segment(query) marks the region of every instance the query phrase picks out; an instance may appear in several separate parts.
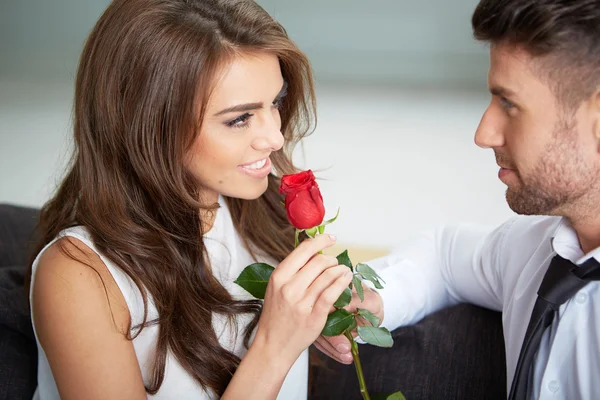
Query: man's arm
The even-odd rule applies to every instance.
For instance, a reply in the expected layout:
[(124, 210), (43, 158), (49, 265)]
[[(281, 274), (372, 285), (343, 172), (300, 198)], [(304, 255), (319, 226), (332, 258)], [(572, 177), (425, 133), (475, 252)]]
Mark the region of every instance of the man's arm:
[[(498, 259), (502, 254), (506, 233), (514, 221), (514, 219), (495, 229), (489, 227), (472, 225), (446, 226), (420, 234), (396, 247), (390, 254), (366, 263), (378, 272), (385, 282), (384, 288), (377, 291), (365, 288), (365, 301), (361, 303), (355, 293), (352, 302), (347, 308), (366, 308), (381, 318), (383, 326), (391, 331), (401, 326), (414, 324), (426, 316), (443, 308), (462, 302), (466, 302), (495, 310), (502, 310), (503, 290), (502, 268)], [(320, 337), (314, 344), (324, 353), (340, 362), (348, 364), (352, 362), (349, 343), (342, 334), (337, 337)]]
[(447, 226), (423, 233), (397, 247), (388, 255), (367, 263), (378, 272), (385, 281), (384, 289), (379, 290), (383, 304), (385, 318), (382, 325), (392, 330), (400, 326), (414, 324), (426, 316), (443, 308), (462, 302), (466, 302), (495, 310), (502, 310), (502, 281), (498, 264), (498, 258), (502, 251), (503, 241), (505, 233), (511, 223), (509, 222), (494, 230), (487, 227), (471, 225)]

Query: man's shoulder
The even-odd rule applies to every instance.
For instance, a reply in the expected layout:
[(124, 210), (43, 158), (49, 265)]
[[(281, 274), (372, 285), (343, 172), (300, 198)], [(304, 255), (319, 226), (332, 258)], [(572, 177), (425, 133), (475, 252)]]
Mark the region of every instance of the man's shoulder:
[(533, 216), (517, 215), (504, 223), (503, 227), (508, 238), (512, 240), (534, 240), (538, 239), (543, 240), (550, 238), (554, 235), (561, 223), (563, 217), (553, 216)]
[(551, 251), (551, 240), (557, 231), (562, 221), (562, 217), (552, 216), (531, 216), (517, 215), (503, 223), (495, 232), (497, 240), (495, 244), (501, 247), (497, 250), (504, 251), (510, 250), (510, 253), (524, 255), (534, 252), (542, 247), (548, 247), (548, 251)]

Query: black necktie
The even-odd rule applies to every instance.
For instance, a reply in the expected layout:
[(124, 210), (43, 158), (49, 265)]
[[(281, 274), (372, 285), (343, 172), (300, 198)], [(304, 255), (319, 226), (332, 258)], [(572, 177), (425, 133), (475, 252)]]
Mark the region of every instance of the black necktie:
[(510, 393), (508, 400), (526, 400), (529, 386), (532, 375), (532, 367), (534, 356), (539, 346), (543, 333), (550, 325), (558, 308), (590, 281), (595, 280), (600, 280), (600, 264), (592, 257), (579, 266), (557, 255), (552, 260), (538, 290), (538, 295), (524, 339), (514, 376)]

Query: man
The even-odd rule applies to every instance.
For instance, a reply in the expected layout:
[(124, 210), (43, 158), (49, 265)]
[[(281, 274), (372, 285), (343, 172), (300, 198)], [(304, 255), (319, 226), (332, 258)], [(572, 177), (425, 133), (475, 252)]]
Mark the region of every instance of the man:
[[(518, 215), (493, 231), (473, 226), (443, 227), (414, 239), (387, 256), (370, 263), (386, 281), (385, 289), (379, 291), (380, 296), (371, 290), (361, 307), (370, 309), (384, 318), (383, 325), (390, 330), (414, 323), (436, 310), (461, 302), (468, 302), (503, 312), (509, 399), (591, 399), (600, 397), (600, 283), (596, 260), (600, 260), (600, 0), (481, 0), (472, 17), (474, 37), (490, 44), (490, 64), (488, 83), (492, 98), (475, 135), (476, 145), (494, 151), (501, 181), (507, 185), (506, 201)], [(320, 350), (343, 363), (350, 363), (349, 346), (343, 337), (321, 338), (315, 343)], [(557, 292), (565, 282), (574, 282), (575, 286), (554, 300), (546, 292)], [(550, 282), (559, 270), (570, 274)], [(350, 306), (356, 307), (360, 301), (355, 299)]]

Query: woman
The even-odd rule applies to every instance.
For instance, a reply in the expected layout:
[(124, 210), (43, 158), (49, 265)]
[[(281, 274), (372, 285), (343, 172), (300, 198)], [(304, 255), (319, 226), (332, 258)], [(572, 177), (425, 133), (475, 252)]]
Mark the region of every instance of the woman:
[[(75, 88), (74, 131), (75, 151), (72, 164), (55, 196), (43, 208), (39, 227), (40, 239), (32, 265), (30, 289), (32, 316), (39, 352), (37, 399), (196, 399), (209, 398), (238, 399), (307, 398), (307, 347), (318, 337), (333, 303), (351, 280), (351, 274), (332, 257), (317, 254), (336, 240), (324, 234), (293, 249), (293, 228), (288, 224), (277, 190), (281, 174), (295, 172), (289, 157), (293, 146), (309, 128), (314, 106), (311, 74), (307, 60), (286, 35), (285, 30), (254, 2), (247, 0), (115, 0), (95, 25), (82, 53)], [(233, 282), (245, 266), (257, 260), (277, 264), (262, 305)]]

